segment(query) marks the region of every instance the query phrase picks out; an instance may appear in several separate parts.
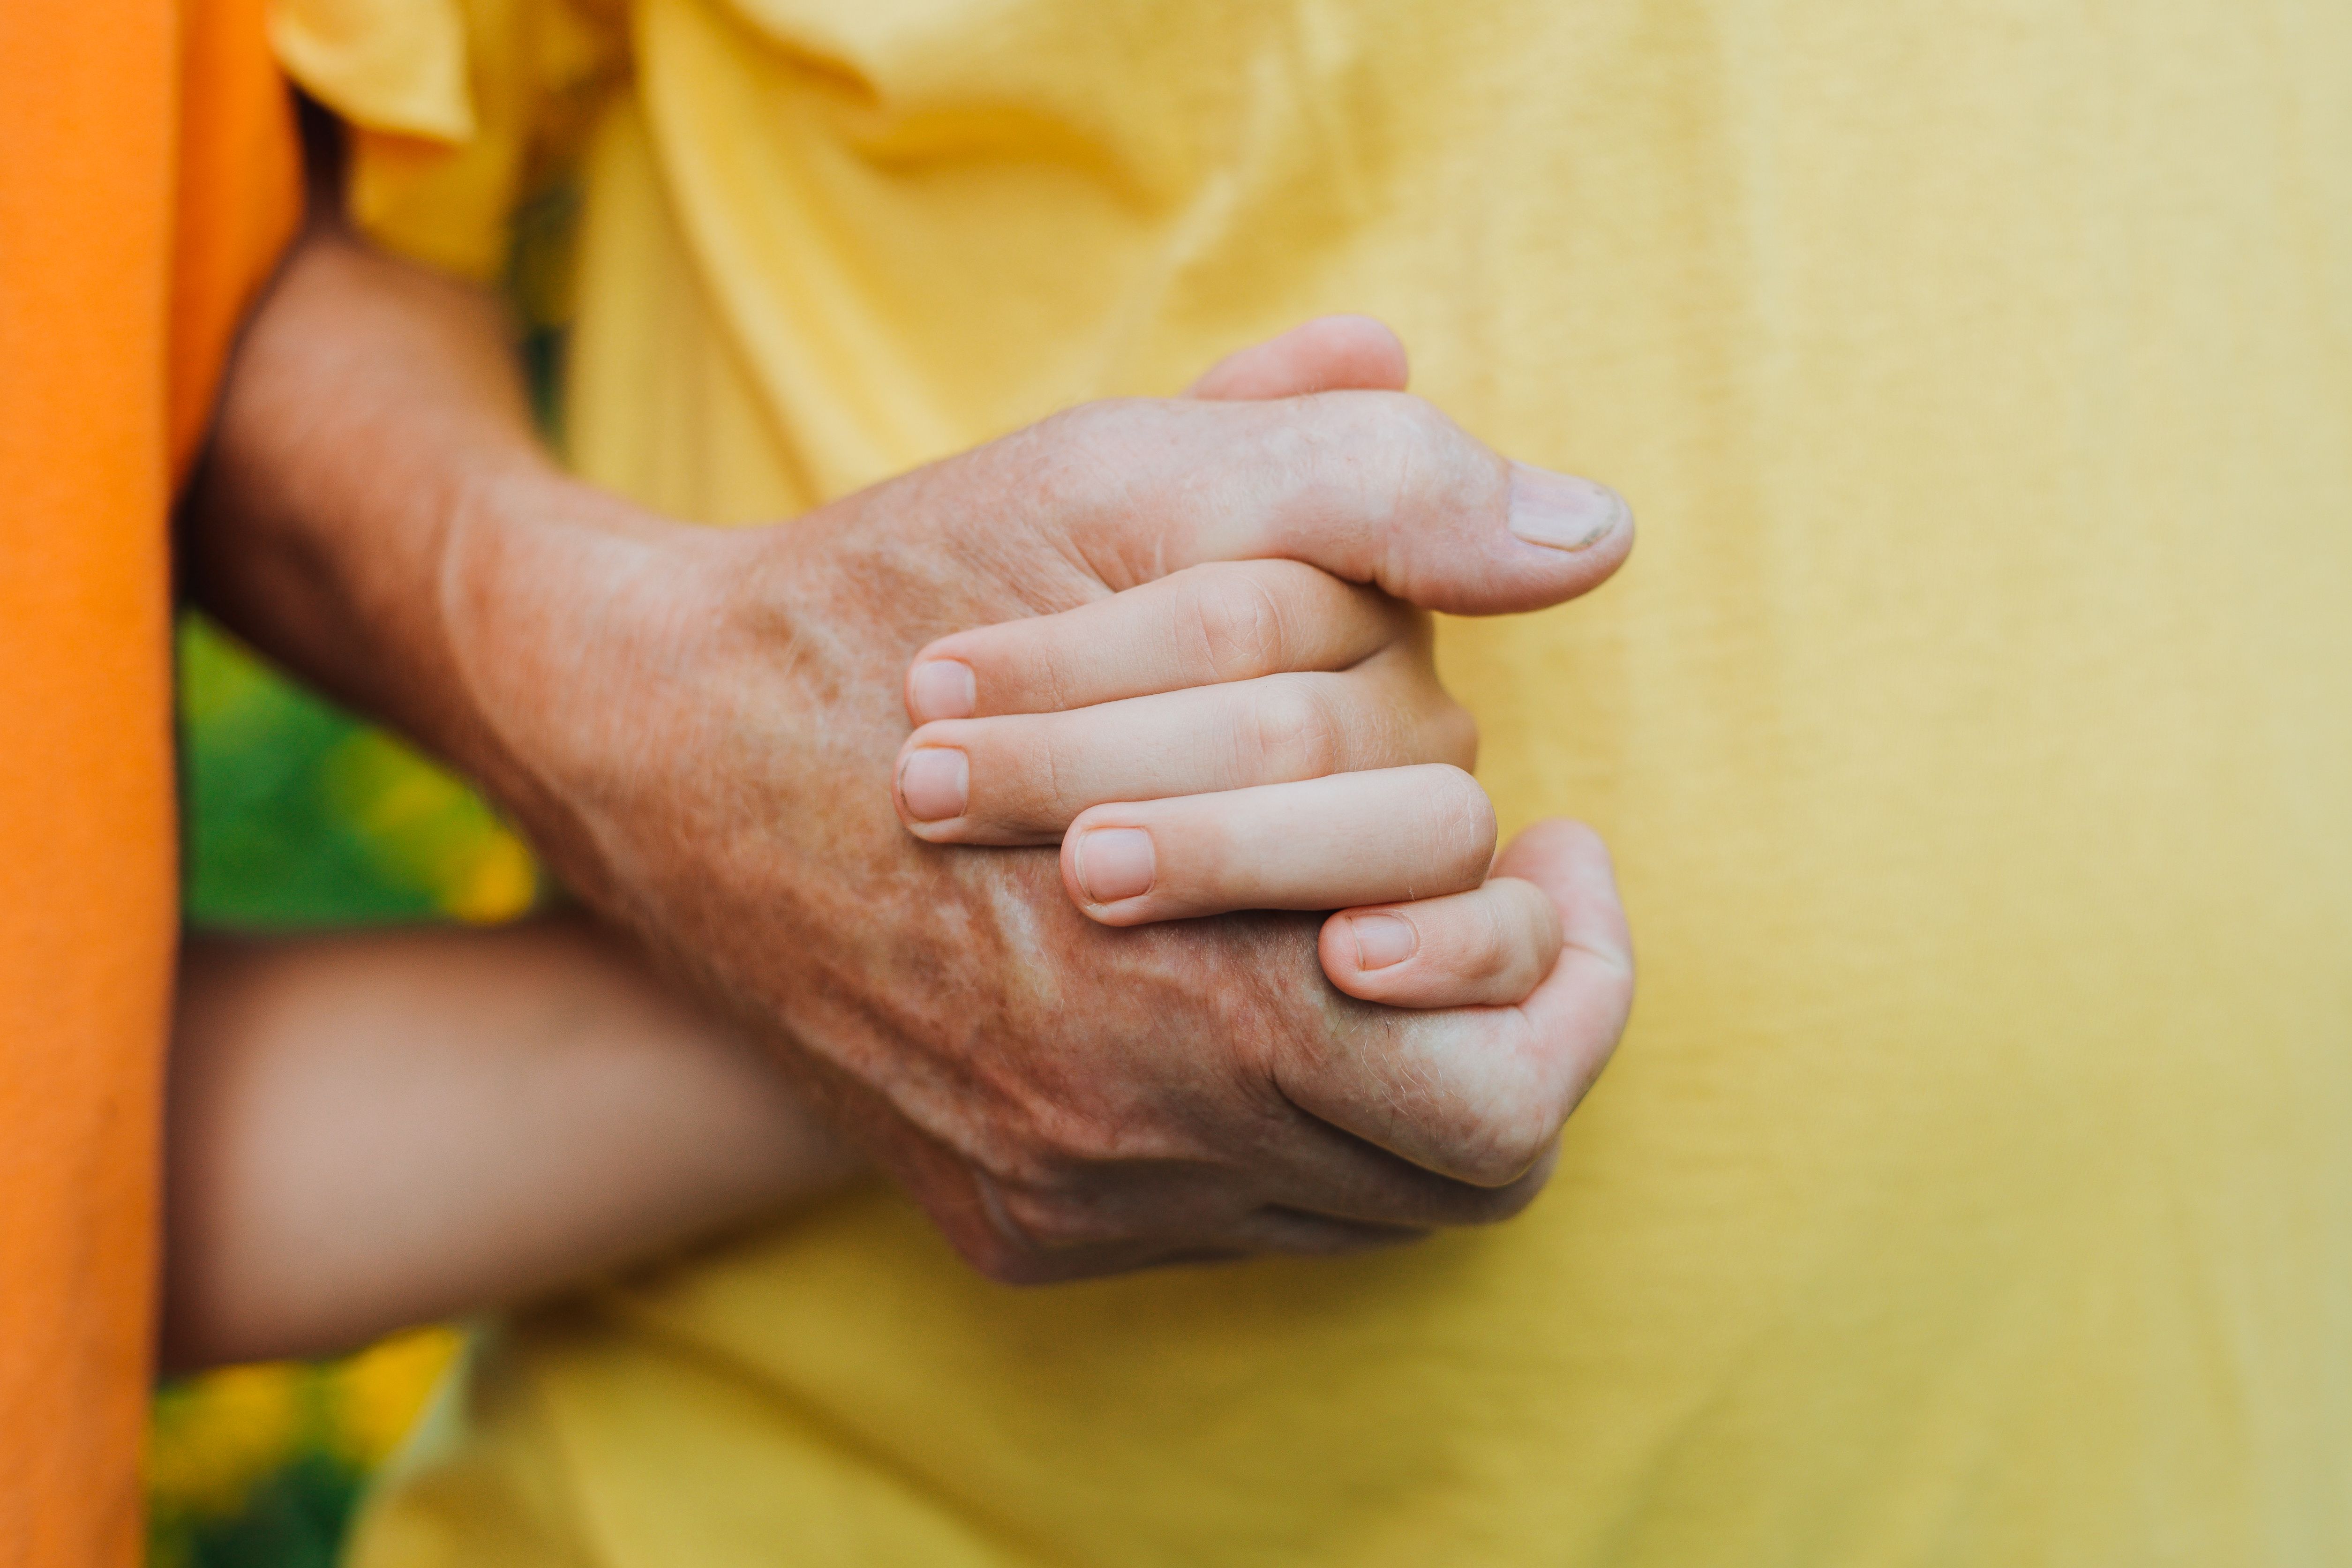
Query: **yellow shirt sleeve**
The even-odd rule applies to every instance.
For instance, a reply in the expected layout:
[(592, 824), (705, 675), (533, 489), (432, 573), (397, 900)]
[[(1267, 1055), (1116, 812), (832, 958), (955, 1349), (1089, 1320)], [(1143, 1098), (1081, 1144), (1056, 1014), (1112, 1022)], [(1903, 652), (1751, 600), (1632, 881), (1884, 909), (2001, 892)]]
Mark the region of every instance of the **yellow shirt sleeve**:
[(498, 278), (507, 268), (516, 209), (568, 165), (594, 111), (625, 67), (627, 30), (618, 9), (558, 0), (279, 0), (270, 17), (271, 40), (286, 69), (305, 89), (348, 121), (353, 135), (346, 195), (351, 218), (373, 241), (395, 254), (479, 282)]

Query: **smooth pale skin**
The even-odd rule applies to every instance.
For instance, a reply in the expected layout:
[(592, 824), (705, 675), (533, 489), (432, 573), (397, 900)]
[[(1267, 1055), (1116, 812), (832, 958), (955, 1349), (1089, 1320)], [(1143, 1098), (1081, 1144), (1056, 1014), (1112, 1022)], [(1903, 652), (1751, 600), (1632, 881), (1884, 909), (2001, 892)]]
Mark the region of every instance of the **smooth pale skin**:
[(260, 942), (195, 936), (184, 947), (168, 1082), (162, 1365), (168, 1370), (348, 1350), (394, 1328), (517, 1301), (694, 1243), (841, 1185), (863, 1162), (765, 1052), (657, 977), (628, 945), (573, 917), (490, 932), (425, 930)]
[[(1606, 975), (1560, 967), (1527, 1007), (1402, 1011), (1337, 996), (1318, 972), (1316, 919), (1269, 913), (1119, 930), (1073, 908), (1050, 851), (926, 846), (903, 831), (890, 803), (891, 764), (908, 731), (900, 694), (912, 655), (949, 632), (1069, 610), (1205, 561), (1292, 558), (1425, 609), (1503, 613), (1559, 601), (1593, 587), (1622, 559), (1627, 534), (1575, 551), (1524, 542), (1508, 528), (1519, 474), (1424, 403), (1397, 392), (1347, 391), (1265, 400), (1170, 399), (1090, 404), (774, 527), (716, 531), (676, 523), (563, 476), (533, 441), (499, 316), (483, 297), (320, 229), (299, 246), (242, 343), (190, 523), (192, 572), (201, 601), (274, 658), (362, 710), (385, 717), (486, 786), (583, 900), (636, 932), (787, 1058), (976, 1267), (1004, 1281), (1061, 1279), (1205, 1255), (1331, 1250), (1517, 1213), (1542, 1184), (1560, 1126), (1614, 1048), (1631, 997), (1631, 952), (1620, 939)], [(1595, 903), (1569, 921), (1622, 927), (1612, 890), (1589, 878), (1559, 883)]]
[[(909, 831), (933, 843), (1062, 843), (1065, 888), (1088, 916), (1119, 926), (1250, 908), (1310, 909), (1400, 896), (1422, 906), (1335, 915), (1320, 947), (1327, 976), (1350, 995), (1402, 1006), (1513, 1005), (1527, 999), (1560, 950), (1562, 913), (1537, 883), (1504, 875), (1482, 888), (1494, 851), (1493, 814), (1463, 770), (1475, 760), (1475, 728), (1436, 681), (1426, 615), (1382, 593), (1295, 561), (1276, 559), (1197, 565), (1074, 610), (955, 634), (924, 648), (907, 672), (906, 706), (915, 725), (894, 771), (894, 800)], [(1228, 358), (1192, 390), (1194, 397), (1277, 397), (1334, 387), (1402, 391), (1408, 371), (1402, 344), (1377, 321), (1326, 317)], [(1565, 841), (1549, 835), (1526, 841), (1539, 870)], [(1100, 868), (1116, 857), (1115, 889), (1103, 888)]]

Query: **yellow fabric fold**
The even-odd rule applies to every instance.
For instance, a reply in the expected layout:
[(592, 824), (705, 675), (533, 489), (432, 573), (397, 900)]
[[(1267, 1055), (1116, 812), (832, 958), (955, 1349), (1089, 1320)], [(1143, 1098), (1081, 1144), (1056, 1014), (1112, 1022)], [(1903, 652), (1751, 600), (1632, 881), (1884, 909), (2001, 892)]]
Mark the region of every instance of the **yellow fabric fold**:
[(625, 22), (615, 10), (584, 0), (282, 0), (272, 24), (272, 40), (290, 74), (353, 128), (347, 205), (358, 228), (390, 251), (477, 281), (495, 280), (509, 266), (515, 212), (570, 166), (606, 89), (625, 67)]
[(309, 92), (352, 123), (373, 131), (460, 143), (475, 135), (476, 122), (467, 86), (465, 26), (457, 0), (278, 0), (269, 16), (269, 39), (286, 70)]

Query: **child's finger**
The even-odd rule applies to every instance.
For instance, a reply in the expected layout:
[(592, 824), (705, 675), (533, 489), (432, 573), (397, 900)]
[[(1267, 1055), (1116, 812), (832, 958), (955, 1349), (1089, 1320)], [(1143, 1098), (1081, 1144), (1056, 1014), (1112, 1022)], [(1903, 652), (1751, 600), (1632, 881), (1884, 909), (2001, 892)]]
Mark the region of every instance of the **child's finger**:
[(1343, 910), (1326, 922), (1320, 937), (1320, 956), (1326, 976), (1340, 989), (1362, 999), (1392, 1006), (1430, 1009), (1480, 1005), (1510, 1006), (1524, 1001), (1550, 971), (1562, 948), (1559, 911), (1550, 897), (1531, 882), (1498, 875), (1475, 890), (1412, 903)]
[[(1517, 837), (1496, 863), (1496, 873), (1531, 882), (1553, 900), (1564, 932), (1559, 959), (1530, 996), (1517, 1005), (1400, 1013), (1408, 1026), (1389, 1032), (1382, 1051), (1314, 1053), (1284, 1066), (1283, 1093), (1303, 1109), (1433, 1172), (1492, 1187), (1517, 1181), (1554, 1152), (1561, 1125), (1600, 1072), (1625, 1030), (1633, 994), (1634, 968), (1631, 939), (1607, 850), (1591, 829), (1562, 819), (1537, 822)], [(1428, 1106), (1426, 1085), (1449, 1082), (1462, 1092), (1450, 1119), (1401, 1115), (1395, 1106)]]
[(912, 722), (1073, 709), (1120, 699), (1286, 672), (1342, 670), (1415, 630), (1420, 620), (1410, 609), (1370, 589), (1287, 559), (1198, 565), (1066, 612), (998, 623), (940, 638), (919, 653), (906, 678), (906, 704)]
[(1589, 1086), (1626, 1027), (1633, 997), (1635, 966), (1632, 936), (1608, 850), (1592, 828), (1564, 818), (1536, 822), (1517, 834), (1496, 862), (1496, 875), (1521, 878), (1541, 888), (1556, 905), (1561, 918), (1562, 942), (1558, 963), (1517, 1009), (1536, 1040), (1581, 1042), (1582, 1060), (1569, 1070)]
[(1455, 767), (1426, 765), (1350, 773), (1216, 794), (1097, 806), (1078, 816), (1063, 842), (1061, 862), (1066, 889), (1084, 913), (1107, 925), (1122, 926), (1245, 909), (1329, 909), (1464, 892), (1482, 883), (1493, 854), (1496, 829), (1491, 805), (1474, 778)]
[(894, 799), (909, 831), (933, 843), (1055, 843), (1077, 814), (1097, 804), (1212, 794), (1349, 772), (1436, 762), (1465, 766), (1475, 760), (1475, 726), (1420, 661), (1397, 650), (1342, 674), (1287, 674), (1129, 699), (1070, 712), (943, 721), (924, 726), (907, 739), (894, 775)]

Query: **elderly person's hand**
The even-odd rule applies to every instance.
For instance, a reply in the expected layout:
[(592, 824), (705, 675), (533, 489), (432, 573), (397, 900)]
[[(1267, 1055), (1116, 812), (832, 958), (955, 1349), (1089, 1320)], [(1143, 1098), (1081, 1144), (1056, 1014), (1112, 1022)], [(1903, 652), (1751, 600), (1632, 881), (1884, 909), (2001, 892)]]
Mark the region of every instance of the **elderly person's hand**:
[[(1542, 1183), (1560, 1125), (1614, 1045), (1630, 999), (1631, 966), (1605, 860), (1590, 838), (1564, 829), (1536, 849), (1588, 961), (1539, 1007), (1403, 1011), (1338, 995), (1316, 970), (1316, 920), (1277, 913), (1116, 929), (1073, 908), (1049, 852), (926, 845), (902, 830), (889, 794), (909, 658), (947, 632), (1073, 610), (1205, 562), (1294, 559), (1420, 607), (1472, 613), (1528, 610), (1582, 593), (1614, 570), (1630, 542), (1622, 506), (1600, 487), (1507, 463), (1418, 400), (1381, 390), (1092, 404), (774, 527), (728, 531), (678, 525), (556, 474), (532, 446), (489, 314), (467, 293), (326, 235), (299, 254), (246, 342), (195, 536), (205, 596), (235, 626), (313, 678), (401, 724), (487, 785), (584, 899), (636, 929), (776, 1041), (978, 1268), (1007, 1281), (1072, 1277), (1189, 1257), (1341, 1249), (1516, 1213)], [(1413, 632), (1386, 673), (1367, 665), (1330, 727), (1328, 757), (1348, 767), (1461, 761), (1467, 730), (1433, 687)], [(1227, 391), (1278, 393), (1298, 384), (1381, 384), (1308, 337), (1244, 363)], [(1466, 864), (1477, 835), (1409, 810), (1384, 831)]]

